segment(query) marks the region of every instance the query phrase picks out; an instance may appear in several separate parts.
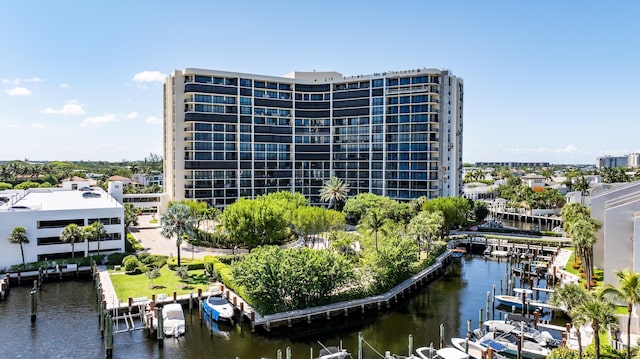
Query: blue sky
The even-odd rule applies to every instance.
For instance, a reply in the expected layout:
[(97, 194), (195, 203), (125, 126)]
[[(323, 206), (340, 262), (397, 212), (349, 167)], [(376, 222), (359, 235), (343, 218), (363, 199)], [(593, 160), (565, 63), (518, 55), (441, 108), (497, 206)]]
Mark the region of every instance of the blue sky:
[(162, 154), (162, 77), (173, 70), (193, 67), (282, 76), (290, 71), (335, 71), (350, 75), (419, 68), (447, 68), (465, 80), (463, 161), (547, 161), (553, 163), (594, 163), (597, 156), (640, 152), (637, 99), (640, 94), (640, 2), (564, 1), (319, 1), (18, 1), (0, 0), (0, 160), (141, 160), (151, 152)]

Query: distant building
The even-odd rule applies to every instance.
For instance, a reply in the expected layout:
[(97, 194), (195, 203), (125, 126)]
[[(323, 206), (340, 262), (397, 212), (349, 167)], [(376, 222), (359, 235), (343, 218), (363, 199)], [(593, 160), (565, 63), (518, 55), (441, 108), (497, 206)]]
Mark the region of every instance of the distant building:
[(138, 173), (133, 175), (132, 173), (131, 180), (138, 183), (143, 186), (149, 186), (154, 184), (163, 187), (163, 173), (154, 173), (150, 174), (144, 173)]
[[(72, 223), (82, 227), (97, 221), (103, 223), (107, 234), (100, 242), (100, 253), (124, 252), (124, 207), (101, 189), (96, 187), (79, 187), (75, 190), (71, 189), (72, 182), (68, 189), (38, 189), (0, 191), (0, 232), (0, 264), (0, 268), (5, 268), (22, 262), (19, 245), (13, 244), (6, 240), (15, 227), (25, 227), (29, 243), (23, 245), (26, 263), (48, 259), (71, 258), (71, 244), (62, 242), (59, 237), (64, 227)], [(97, 254), (98, 245), (97, 241), (75, 243), (75, 257), (80, 257)]]
[(630, 153), (627, 157), (627, 166), (629, 167), (636, 168), (640, 167), (640, 153)]
[(535, 167), (549, 167), (551, 163), (547, 162), (476, 162), (475, 167), (493, 166), (494, 167), (504, 167), (513, 168), (524, 167), (528, 168)]
[(596, 161), (596, 166), (598, 169), (605, 168), (611, 168), (628, 167), (628, 156), (606, 156), (598, 157)]
[(165, 82), (164, 155), (165, 190), (172, 200), (199, 199), (217, 207), (224, 207), (241, 198), (254, 198), (270, 192), (289, 191), (302, 193), (313, 203), (322, 203), (319, 194), (324, 182), (334, 175), (350, 185), (349, 197), (364, 193), (373, 193), (407, 201), (423, 196), (430, 198), (462, 195), (462, 177), (463, 81), (447, 70), (423, 68), (346, 77), (336, 72), (296, 72), (282, 77), (200, 69), (175, 70)]
[(546, 177), (540, 175), (534, 174), (528, 174), (521, 177), (520, 178), (522, 179), (523, 183), (527, 185), (531, 188), (543, 188), (545, 187)]

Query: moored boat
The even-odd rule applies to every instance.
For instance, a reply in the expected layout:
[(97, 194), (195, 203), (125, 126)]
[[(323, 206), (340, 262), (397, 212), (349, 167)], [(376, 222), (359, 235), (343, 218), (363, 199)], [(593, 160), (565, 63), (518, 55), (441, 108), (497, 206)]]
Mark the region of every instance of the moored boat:
[(220, 295), (210, 295), (202, 304), (203, 310), (206, 316), (216, 321), (225, 320), (232, 321), (233, 317), (235, 313), (233, 306), (229, 303), (227, 299)]
[[(185, 320), (183, 310), (181, 305), (177, 303), (173, 303), (162, 306), (162, 322), (163, 332), (165, 336), (172, 336), (177, 337), (184, 334), (186, 330)], [(153, 321), (153, 325), (156, 329), (158, 325), (158, 320), (154, 316)]]
[(448, 347), (440, 349), (436, 349), (432, 347), (420, 347), (416, 349), (416, 354), (419, 358), (424, 359), (468, 359), (471, 357), (469, 355), (455, 348)]
[(319, 355), (316, 359), (344, 359), (351, 356), (349, 352), (347, 350), (343, 349), (334, 346), (330, 346), (328, 347), (324, 347), (320, 350)]
[[(472, 358), (477, 359), (481, 359), (486, 358), (486, 355), (483, 356), (483, 352), (487, 352), (488, 348), (483, 346), (476, 342), (463, 338), (451, 338), (451, 342), (454, 347), (464, 353), (466, 353)], [(493, 359), (506, 359), (505, 356), (494, 351)]]
[[(488, 348), (492, 348), (498, 352), (512, 356), (518, 356), (518, 340), (517, 336), (511, 333), (507, 333), (489, 332), (477, 341), (479, 344)], [(546, 358), (551, 350), (531, 341), (525, 340), (521, 344), (521, 352), (523, 358), (534, 359), (539, 359)]]

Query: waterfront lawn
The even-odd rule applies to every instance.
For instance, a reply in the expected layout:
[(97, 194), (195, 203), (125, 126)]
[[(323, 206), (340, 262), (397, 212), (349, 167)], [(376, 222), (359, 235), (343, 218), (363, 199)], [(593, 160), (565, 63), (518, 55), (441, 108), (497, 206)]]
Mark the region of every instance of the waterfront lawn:
[(112, 272), (110, 277), (116, 294), (120, 301), (127, 301), (129, 297), (133, 298), (144, 297), (151, 298), (151, 294), (164, 294), (169, 297), (172, 296), (174, 291), (179, 295), (192, 292), (196, 293), (199, 287), (206, 292), (212, 284), (207, 276), (204, 275), (203, 270), (193, 270), (189, 271), (189, 280), (184, 282), (171, 270), (165, 266), (160, 269), (161, 276), (153, 280), (154, 288), (151, 288), (151, 281), (145, 274), (129, 275), (122, 272)]

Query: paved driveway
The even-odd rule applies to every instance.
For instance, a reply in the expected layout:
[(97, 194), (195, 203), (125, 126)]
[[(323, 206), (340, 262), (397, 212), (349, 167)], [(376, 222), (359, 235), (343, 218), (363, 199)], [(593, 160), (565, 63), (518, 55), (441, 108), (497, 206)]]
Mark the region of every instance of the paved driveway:
[[(136, 227), (130, 227), (129, 230), (144, 247), (146, 252), (153, 254), (158, 254), (170, 256), (177, 256), (177, 248), (175, 244), (175, 239), (167, 239), (162, 236), (159, 224), (152, 224), (148, 222), (153, 218), (148, 215), (143, 215), (139, 217), (139, 225)], [(181, 248), (181, 256), (184, 258), (201, 258), (207, 255), (216, 255), (231, 254), (233, 250), (227, 249), (214, 249), (203, 247), (193, 246), (187, 243), (183, 242)]]

